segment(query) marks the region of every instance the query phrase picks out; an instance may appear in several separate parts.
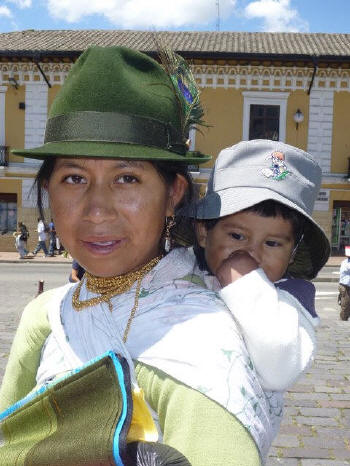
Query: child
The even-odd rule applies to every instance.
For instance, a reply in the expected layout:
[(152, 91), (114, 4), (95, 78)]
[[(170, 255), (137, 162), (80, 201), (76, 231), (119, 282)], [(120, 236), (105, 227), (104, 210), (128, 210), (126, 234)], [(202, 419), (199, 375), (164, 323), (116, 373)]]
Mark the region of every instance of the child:
[(315, 327), (319, 321), (314, 306), (315, 288), (308, 280), (314, 278), (327, 261), (330, 249), (329, 242), (322, 230), (310, 216), (321, 184), (321, 169), (310, 155), (301, 150), (277, 141), (265, 140), (243, 141), (222, 151), (219, 155), (210, 179), (206, 196), (198, 202), (196, 210), (198, 246), (195, 250), (200, 270), (206, 270), (204, 277), (206, 284), (215, 289), (222, 287), (219, 294), (240, 325), (248, 349), (264, 390), (283, 391), (289, 388), (312, 361), (315, 351)]

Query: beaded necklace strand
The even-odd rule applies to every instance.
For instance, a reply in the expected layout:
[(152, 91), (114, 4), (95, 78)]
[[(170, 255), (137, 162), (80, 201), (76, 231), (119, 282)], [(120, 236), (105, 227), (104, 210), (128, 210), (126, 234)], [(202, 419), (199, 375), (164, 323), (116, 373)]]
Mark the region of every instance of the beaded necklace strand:
[[(85, 308), (106, 302), (111, 313), (113, 309), (113, 305), (111, 299), (114, 295), (119, 295), (129, 290), (137, 280), (134, 303), (124, 332), (123, 339), (124, 343), (126, 342), (132, 321), (136, 313), (138, 305), (142, 280), (147, 273), (161, 260), (162, 256), (157, 256), (138, 270), (133, 272), (113, 277), (97, 277), (92, 275), (86, 271), (83, 279), (78, 285), (73, 294), (72, 301), (73, 307), (76, 311), (80, 311)], [(86, 288), (90, 291), (101, 296), (91, 298), (84, 301), (80, 300), (80, 294), (83, 281), (86, 283)]]

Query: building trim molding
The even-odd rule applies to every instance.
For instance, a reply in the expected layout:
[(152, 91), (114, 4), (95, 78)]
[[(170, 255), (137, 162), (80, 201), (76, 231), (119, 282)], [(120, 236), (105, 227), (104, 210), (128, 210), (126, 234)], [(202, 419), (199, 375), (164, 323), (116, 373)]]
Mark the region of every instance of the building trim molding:
[[(308, 91), (314, 69), (309, 67), (262, 65), (257, 66), (251, 65), (203, 65), (190, 65), (200, 87), (211, 88), (230, 88), (250, 90), (278, 90), (282, 91), (301, 90)], [(2, 62), (0, 66), (0, 84), (9, 85), (8, 78), (13, 76), (20, 85), (35, 82), (45, 82), (36, 65), (29, 62)], [(341, 91), (350, 91), (350, 71), (342, 68), (318, 68), (313, 84), (313, 89)], [(46, 63), (39, 63), (52, 86), (55, 84), (62, 85), (73, 64), (69, 63)]]
[[(244, 66), (239, 65), (235, 66), (225, 65), (192, 65), (192, 71), (200, 87), (207, 88), (229, 88), (251, 90), (271, 90), (288, 91), (301, 90), (308, 91), (311, 81), (313, 73), (313, 68), (261, 66), (254, 66), (250, 65)], [(324, 69), (318, 69), (313, 84), (313, 89), (323, 90), (346, 91), (350, 91), (350, 70), (326, 68)]]
[[(9, 62), (7, 63), (0, 63), (0, 84), (9, 84), (8, 77), (14, 77), (19, 85), (25, 85), (29, 83), (46, 83), (38, 68), (35, 63), (22, 63), (18, 62), (14, 63)], [(40, 63), (40, 65), (51, 85), (57, 84), (62, 85), (66, 77), (72, 66), (70, 63)]]

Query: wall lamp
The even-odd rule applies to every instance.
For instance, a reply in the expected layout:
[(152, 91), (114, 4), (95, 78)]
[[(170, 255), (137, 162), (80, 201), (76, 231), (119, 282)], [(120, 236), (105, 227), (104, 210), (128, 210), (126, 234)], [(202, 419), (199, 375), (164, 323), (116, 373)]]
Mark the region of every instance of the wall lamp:
[(302, 123), (304, 119), (304, 116), (300, 109), (297, 109), (297, 110), (293, 117), (296, 124), (296, 129), (298, 130), (299, 123)]
[(18, 89), (19, 85), (17, 81), (14, 77), (9, 77), (8, 80), (15, 89)]

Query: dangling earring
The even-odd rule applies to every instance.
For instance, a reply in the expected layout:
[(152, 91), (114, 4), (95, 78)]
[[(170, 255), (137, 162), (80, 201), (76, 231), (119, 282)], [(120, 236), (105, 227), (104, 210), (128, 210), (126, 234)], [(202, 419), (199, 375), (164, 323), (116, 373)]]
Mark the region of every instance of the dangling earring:
[(166, 217), (166, 222), (165, 237), (164, 248), (167, 253), (171, 250), (172, 242), (170, 231), (171, 229), (175, 224), (175, 217), (173, 214), (172, 216)]

